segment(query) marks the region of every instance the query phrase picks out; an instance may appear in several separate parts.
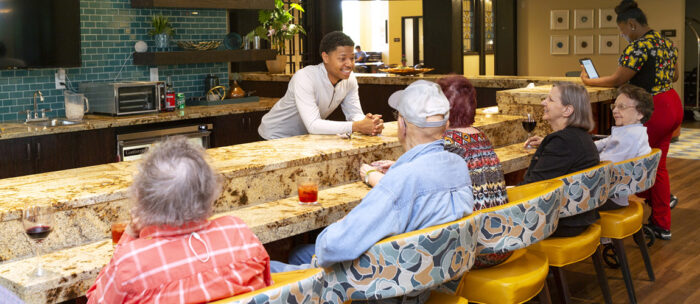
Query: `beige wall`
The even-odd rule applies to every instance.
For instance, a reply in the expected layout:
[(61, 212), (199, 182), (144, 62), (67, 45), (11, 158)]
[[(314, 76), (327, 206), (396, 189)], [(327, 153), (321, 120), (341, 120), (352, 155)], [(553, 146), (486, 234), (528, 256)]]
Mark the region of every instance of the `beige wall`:
[(388, 17), (388, 2), (366, 1), (342, 1), (343, 14), (352, 18), (343, 18), (343, 32), (351, 37), (356, 45), (360, 45), (364, 51), (382, 52), (385, 57), (388, 50), (388, 45), (385, 41), (385, 21)]
[[(598, 29), (598, 8), (613, 8), (620, 1), (600, 0), (574, 1), (548, 0), (518, 0), (517, 24), (518, 50), (518, 74), (533, 76), (563, 76), (568, 71), (580, 70), (578, 59), (584, 57), (592, 58), (600, 75), (608, 75), (613, 73), (617, 67), (617, 60), (620, 54), (610, 55), (604, 55), (598, 54), (598, 35), (603, 34), (610, 34), (619, 35), (619, 31), (615, 28), (611, 29)], [(676, 29), (677, 37), (671, 38), (679, 49), (683, 51), (683, 46), (685, 30), (684, 22), (685, 14), (685, 0), (638, 0), (639, 7), (644, 11), (647, 16), (650, 27), (656, 30), (667, 29)], [(573, 30), (574, 9), (594, 9), (594, 28)], [(549, 30), (550, 10), (565, 9), (569, 10), (569, 30)], [(594, 55), (580, 55), (574, 54), (574, 35), (594, 35)], [(569, 35), (569, 55), (550, 55), (550, 35), (562, 35)], [(683, 73), (681, 79), (673, 85), (678, 92), (682, 93)], [(620, 37), (620, 46), (621, 50), (628, 44)], [(679, 58), (679, 66), (683, 67), (682, 54)]]
[(405, 1), (389, 1), (389, 19), (388, 24), (389, 52), (386, 64), (400, 64), (402, 54), (401, 41), (397, 42), (394, 42), (394, 38), (401, 38), (402, 34), (401, 29), (401, 18), (405, 16), (422, 16), (422, 0), (409, 0)]
[(477, 55), (467, 55), (463, 56), (463, 67), (464, 71), (462, 75), (469, 76), (479, 75), (479, 56)]
[[(479, 55), (464, 55), (463, 58), (463, 75), (470, 76), (479, 75)], [(485, 69), (486, 67), (485, 75), (494, 75), (494, 54), (486, 54), (485, 57), (486, 64)]]

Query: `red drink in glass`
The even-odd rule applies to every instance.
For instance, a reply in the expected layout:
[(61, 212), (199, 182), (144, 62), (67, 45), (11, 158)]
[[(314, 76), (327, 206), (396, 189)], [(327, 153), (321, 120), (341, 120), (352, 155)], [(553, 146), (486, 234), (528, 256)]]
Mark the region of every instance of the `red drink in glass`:
[(300, 204), (316, 204), (318, 195), (318, 187), (316, 183), (312, 181), (306, 181), (298, 184), (298, 192), (299, 200)]
[(113, 223), (111, 227), (112, 239), (113, 244), (117, 244), (122, 236), (126, 227), (127, 223), (125, 222), (116, 222), (118, 223)]

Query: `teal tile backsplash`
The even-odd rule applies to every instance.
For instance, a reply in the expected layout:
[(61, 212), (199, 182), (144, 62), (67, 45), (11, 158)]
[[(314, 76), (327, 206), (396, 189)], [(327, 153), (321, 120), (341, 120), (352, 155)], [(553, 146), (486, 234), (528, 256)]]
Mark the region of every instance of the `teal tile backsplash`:
[[(81, 18), (81, 67), (65, 69), (68, 79), (73, 88), (77, 89), (78, 83), (90, 81), (113, 81), (119, 73), (118, 81), (149, 81), (150, 66), (134, 66), (130, 55), (134, 52), (133, 45), (141, 39), (149, 45), (149, 51), (153, 51), (154, 39), (147, 34), (151, 27), (150, 22), (153, 15), (161, 14), (168, 17), (175, 30), (174, 41), (181, 40), (199, 41), (208, 40), (222, 40), (227, 32), (227, 10), (157, 9), (130, 9), (130, 0), (80, 0)], [(45, 102), (39, 104), (39, 108), (51, 108), (50, 117), (65, 117), (63, 91), (55, 89), (54, 74), (57, 69), (31, 69), (29, 70), (0, 70), (0, 122), (23, 120), (25, 116), (17, 112), (33, 107), (32, 96), (36, 90), (41, 90), (45, 98)], [(164, 81), (170, 75), (178, 92), (185, 93), (186, 97), (204, 95), (204, 80), (207, 74), (213, 73), (219, 77), (223, 85), (228, 83), (228, 63), (215, 63), (213, 64), (188, 64), (168, 66), (159, 66), (159, 80)]]

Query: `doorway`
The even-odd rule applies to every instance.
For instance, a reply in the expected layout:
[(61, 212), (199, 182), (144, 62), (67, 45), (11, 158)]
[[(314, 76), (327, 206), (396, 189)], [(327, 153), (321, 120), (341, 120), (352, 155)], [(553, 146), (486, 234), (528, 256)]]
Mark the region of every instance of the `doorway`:
[(423, 35), (423, 16), (410, 16), (408, 17), (402, 17), (402, 57), (405, 56), (406, 62), (406, 66), (415, 66), (424, 62)]

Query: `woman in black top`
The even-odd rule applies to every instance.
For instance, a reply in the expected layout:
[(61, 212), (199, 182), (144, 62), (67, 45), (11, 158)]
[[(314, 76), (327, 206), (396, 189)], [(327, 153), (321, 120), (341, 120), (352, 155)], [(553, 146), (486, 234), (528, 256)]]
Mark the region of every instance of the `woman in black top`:
[[(588, 133), (594, 126), (588, 93), (582, 85), (570, 83), (561, 83), (553, 86), (547, 98), (541, 102), (544, 107), (543, 119), (548, 121), (554, 132), (543, 138), (539, 136), (534, 136), (528, 139), (525, 144), (538, 147), (534, 155), (524, 178), (523, 184), (554, 178), (595, 166), (599, 164), (599, 155), (591, 137)], [(597, 220), (598, 216), (597, 211), (593, 210), (577, 215), (559, 219), (558, 227), (552, 236), (575, 236), (586, 230), (588, 226)]]

